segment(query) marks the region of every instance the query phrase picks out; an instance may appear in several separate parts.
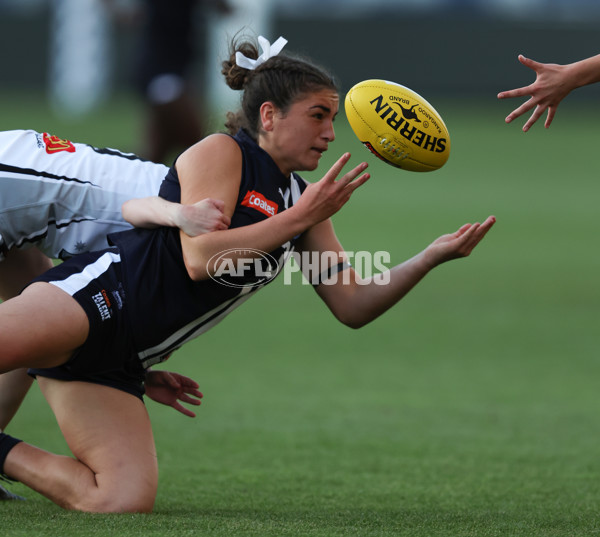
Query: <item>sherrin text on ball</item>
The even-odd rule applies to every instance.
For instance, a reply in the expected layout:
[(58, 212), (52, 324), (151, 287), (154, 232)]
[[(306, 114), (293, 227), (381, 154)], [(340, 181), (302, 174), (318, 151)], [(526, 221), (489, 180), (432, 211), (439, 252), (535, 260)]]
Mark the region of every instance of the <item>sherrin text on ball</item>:
[(447, 127), (440, 115), (430, 103), (414, 91), (397, 83), (376, 79), (361, 81), (348, 91), (345, 100), (345, 110), (350, 125), (360, 141), (374, 154), (383, 161), (401, 169), (421, 172), (437, 170), (443, 166), (448, 159), (450, 151), (450, 138)]

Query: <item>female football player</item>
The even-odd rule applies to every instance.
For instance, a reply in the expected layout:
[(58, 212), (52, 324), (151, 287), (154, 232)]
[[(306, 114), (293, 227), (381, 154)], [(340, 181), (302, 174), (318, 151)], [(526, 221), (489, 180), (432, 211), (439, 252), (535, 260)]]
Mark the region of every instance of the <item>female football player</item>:
[(237, 44), (222, 69), (230, 88), (243, 90), (241, 113), (229, 116), (230, 135), (216, 134), (202, 140), (180, 155), (160, 189), (161, 197), (188, 204), (207, 198), (223, 200), (231, 227), (192, 238), (171, 228), (129, 230), (109, 236), (114, 246), (103, 251), (76, 256), (39, 277), (16, 298), (0, 305), (0, 371), (29, 366), (51, 407), (74, 457), (58, 456), (5, 434), (0, 435), (0, 470), (66, 508), (98, 512), (151, 512), (157, 491), (157, 461), (148, 414), (139, 396), (145, 368), (165, 359), (182, 344), (209, 329), (266, 283), (240, 272), (224, 283), (211, 258), (246, 267), (247, 256), (266, 251), (280, 266), (293, 249), (318, 254), (327, 253), (327, 265), (312, 279), (319, 296), (342, 323), (357, 328), (371, 321), (395, 304), (436, 265), (470, 254), (495, 222), (492, 216), (481, 224), (466, 224), (456, 232), (440, 237), (415, 257), (389, 270), (385, 286), (376, 279), (361, 279), (349, 265), (329, 219), (369, 177), (364, 163), (341, 175), (350, 155), (344, 153), (319, 182), (308, 184), (295, 172), (316, 169), (322, 155), (334, 139), (333, 121), (339, 109), (339, 95), (332, 77), (311, 63), (278, 54), (284, 42), (269, 43), (259, 37), (263, 53), (250, 41)]

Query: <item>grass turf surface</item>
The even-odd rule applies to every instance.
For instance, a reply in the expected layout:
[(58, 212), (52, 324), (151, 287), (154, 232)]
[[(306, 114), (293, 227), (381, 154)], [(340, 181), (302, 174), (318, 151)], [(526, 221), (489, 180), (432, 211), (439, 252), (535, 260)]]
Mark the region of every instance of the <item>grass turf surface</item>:
[[(334, 219), (339, 237), (347, 250), (390, 250), (394, 264), (408, 258), (442, 233), (453, 231), (465, 222), (496, 214), (498, 223), (471, 257), (438, 268), (392, 311), (358, 332), (338, 325), (308, 285), (273, 283), (216, 328), (179, 351), (165, 366), (198, 379), (206, 398), (194, 421), (149, 401), (162, 473), (153, 515), (94, 515), (65, 512), (17, 483), (11, 489), (28, 497), (28, 502), (0, 504), (2, 535), (89, 535), (424, 536), (588, 536), (600, 534), (598, 507), (600, 503), (598, 313), (600, 301), (597, 206), (600, 192), (595, 155), (598, 137), (596, 124), (575, 103), (564, 103), (549, 131), (538, 125), (526, 135), (502, 122), (512, 103), (434, 103), (449, 125), (453, 145), (450, 160), (440, 172), (422, 175), (398, 171), (375, 161), (346, 130), (343, 114), (338, 121), (338, 140), (323, 160), (330, 163), (343, 150), (353, 151), (353, 162), (368, 159), (373, 177)], [(76, 140), (134, 150), (136, 108), (124, 100), (83, 123), (58, 122), (33, 103), (2, 112), (1, 129), (33, 127)], [(8, 431), (46, 449), (68, 453), (52, 417), (36, 388)]]

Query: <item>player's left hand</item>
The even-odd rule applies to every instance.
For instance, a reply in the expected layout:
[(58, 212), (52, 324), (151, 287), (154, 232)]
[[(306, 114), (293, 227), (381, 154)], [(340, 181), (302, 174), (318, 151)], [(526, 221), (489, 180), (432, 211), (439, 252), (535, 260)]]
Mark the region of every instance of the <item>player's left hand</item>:
[(157, 370), (146, 372), (145, 383), (146, 395), (156, 402), (172, 407), (176, 410), (189, 417), (195, 417), (196, 414), (182, 405), (179, 401), (189, 404), (197, 406), (201, 404), (201, 399), (204, 395), (198, 390), (199, 385), (192, 379), (177, 373)]
[(466, 224), (453, 233), (444, 235), (435, 240), (424, 252), (428, 260), (432, 267), (453, 259), (467, 257), (485, 236), (497, 220), (494, 216), (490, 216), (482, 223)]

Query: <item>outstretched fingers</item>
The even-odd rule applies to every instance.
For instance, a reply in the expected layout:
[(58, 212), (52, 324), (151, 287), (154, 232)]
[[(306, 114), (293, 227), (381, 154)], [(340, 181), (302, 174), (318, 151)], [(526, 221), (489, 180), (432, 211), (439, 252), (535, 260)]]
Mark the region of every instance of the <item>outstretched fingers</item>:
[[(370, 173), (364, 173), (356, 178), (345, 179), (345, 175), (338, 183), (350, 193), (351, 193), (355, 190), (361, 186), (367, 181), (371, 178)], [(366, 164), (361, 169), (358, 173), (366, 168)]]
[(336, 183), (339, 189), (345, 193), (349, 198), (355, 190), (364, 184), (370, 177), (370, 173), (363, 173), (368, 166), (367, 162), (363, 162), (342, 176)]
[(546, 129), (547, 128), (550, 127), (551, 124), (554, 118), (556, 111), (556, 107), (550, 106), (548, 109), (547, 117), (544, 125)]
[(472, 228), (472, 224), (468, 223), (463, 225), (454, 233), (454, 237), (458, 238), (459, 237)]
[(334, 182), (344, 167), (348, 162), (350, 158), (350, 153), (344, 153), (333, 165), (327, 172), (323, 177), (322, 181), (330, 182)]
[(468, 256), (471, 252), (485, 236), (497, 220), (494, 216), (489, 216), (482, 224), (478, 223), (470, 225), (462, 226), (459, 231), (459, 232), (467, 226), (469, 227), (463, 231), (461, 238), (461, 245), (460, 249), (463, 256)]
[(523, 65), (529, 68), (537, 73), (539, 69), (543, 67), (543, 64), (532, 59), (528, 58), (521, 54), (519, 54), (518, 57), (519, 62)]
[(370, 178), (369, 173), (363, 173), (367, 167), (367, 163), (363, 162), (346, 173), (338, 180), (336, 180), (350, 157), (350, 153), (345, 153), (328, 171), (321, 180), (308, 185), (298, 202), (294, 204), (294, 211), (302, 216), (308, 228), (330, 217), (341, 209), (349, 200), (353, 192)]
[(533, 125), (542, 115), (544, 112), (546, 108), (540, 105), (538, 105), (533, 113), (527, 121), (522, 128), (523, 132), (527, 132)]
[(536, 100), (532, 96), (530, 99), (514, 110), (505, 118), (505, 122), (508, 123), (521, 116), (537, 106)]
[(427, 261), (432, 267), (451, 260), (469, 256), (471, 252), (485, 236), (494, 224), (496, 220), (494, 216), (489, 216), (483, 223), (465, 224), (456, 231), (442, 236), (435, 240), (425, 251)]
[(370, 174), (364, 172), (368, 166), (367, 162), (362, 162), (351, 170), (347, 172), (337, 180), (336, 179), (343, 167), (348, 161), (350, 157), (350, 153), (345, 153), (332, 167), (322, 179), (324, 186), (337, 197), (344, 203), (348, 201), (354, 191), (361, 186), (370, 178)]
[[(515, 89), (501, 92), (496, 96), (500, 99), (504, 99), (508, 98), (521, 97), (525, 96), (532, 95), (534, 88), (534, 84), (530, 84), (530, 85)], [(540, 63), (525, 57), (519, 54), (518, 59), (520, 63), (536, 72), (536, 76), (538, 71), (542, 66)]]
[(519, 88), (517, 88), (512, 90), (508, 90), (498, 93), (497, 98), (500, 99), (505, 99), (519, 97), (530, 96), (532, 93), (532, 88), (533, 84)]
[(364, 161), (351, 170), (345, 173), (340, 179), (336, 181), (343, 168), (348, 162), (350, 158), (350, 153), (344, 153), (328, 171), (323, 178), (323, 181), (331, 183), (335, 182), (342, 187), (345, 187), (351, 183), (360, 182), (352, 188), (354, 189), (361, 185), (370, 177), (369, 174), (360, 175), (369, 165)]

